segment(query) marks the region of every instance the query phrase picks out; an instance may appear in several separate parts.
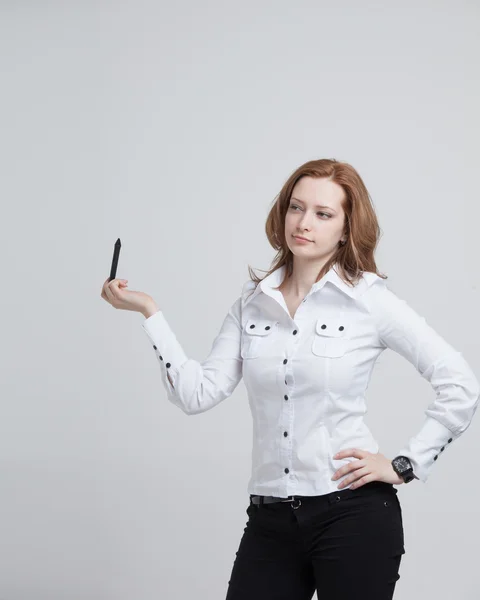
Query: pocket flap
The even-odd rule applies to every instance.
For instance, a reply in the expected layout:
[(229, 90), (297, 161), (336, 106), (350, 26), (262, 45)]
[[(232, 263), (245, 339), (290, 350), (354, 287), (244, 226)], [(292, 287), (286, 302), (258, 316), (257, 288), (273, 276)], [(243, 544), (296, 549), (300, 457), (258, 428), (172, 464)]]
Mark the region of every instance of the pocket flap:
[(256, 319), (252, 318), (247, 321), (245, 328), (245, 332), (250, 335), (261, 336), (265, 336), (270, 334), (279, 322), (271, 319)]
[(347, 325), (345, 320), (343, 318), (327, 316), (323, 318), (319, 318), (316, 322), (316, 333), (323, 336), (339, 338), (347, 336)]

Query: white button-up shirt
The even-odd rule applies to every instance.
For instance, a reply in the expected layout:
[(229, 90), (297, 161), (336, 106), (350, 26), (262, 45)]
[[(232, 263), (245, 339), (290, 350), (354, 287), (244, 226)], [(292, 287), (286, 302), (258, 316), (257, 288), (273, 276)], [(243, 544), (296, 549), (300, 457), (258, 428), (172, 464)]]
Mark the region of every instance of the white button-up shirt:
[(389, 289), (384, 279), (371, 272), (365, 272), (355, 287), (348, 286), (333, 269), (311, 287), (292, 319), (282, 293), (274, 288), (282, 283), (285, 270), (284, 265), (256, 285), (250, 279), (245, 283), (241, 294), (228, 311), (207, 358), (201, 362), (187, 356), (161, 311), (144, 320), (142, 325), (156, 353), (168, 399), (188, 415), (206, 412), (230, 396), (243, 376), (253, 420), (252, 470), (247, 493), (283, 497), (294, 495), (319, 495), (337, 491), (339, 481), (330, 480), (335, 471), (355, 458), (332, 459), (343, 448), (358, 448), (377, 453), (379, 445), (364, 421), (366, 410), (365, 395), (375, 362), (387, 347), (405, 357), (433, 387), (437, 395), (426, 410), (424, 422), (419, 431), (395, 454), (409, 457), (418, 478), (425, 483), (436, 460), (447, 447), (468, 428), (478, 405), (480, 385), (465, 359), (402, 299)]

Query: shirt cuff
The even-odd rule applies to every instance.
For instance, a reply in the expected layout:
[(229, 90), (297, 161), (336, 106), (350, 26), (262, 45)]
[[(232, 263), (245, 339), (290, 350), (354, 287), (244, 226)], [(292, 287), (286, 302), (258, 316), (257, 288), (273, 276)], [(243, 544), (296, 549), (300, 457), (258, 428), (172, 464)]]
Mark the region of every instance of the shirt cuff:
[(173, 394), (175, 391), (172, 387), (166, 373), (170, 375), (174, 388), (177, 375), (182, 364), (186, 362), (188, 358), (165, 318), (163, 312), (159, 310), (142, 322), (142, 327), (149, 339), (161, 363), (168, 390)]
[(405, 456), (411, 460), (414, 474), (423, 482), (426, 482), (433, 466), (436, 461), (453, 440), (460, 437), (431, 416), (427, 416), (422, 427), (417, 435), (411, 438), (408, 442), (406, 446), (399, 450), (396, 456)]

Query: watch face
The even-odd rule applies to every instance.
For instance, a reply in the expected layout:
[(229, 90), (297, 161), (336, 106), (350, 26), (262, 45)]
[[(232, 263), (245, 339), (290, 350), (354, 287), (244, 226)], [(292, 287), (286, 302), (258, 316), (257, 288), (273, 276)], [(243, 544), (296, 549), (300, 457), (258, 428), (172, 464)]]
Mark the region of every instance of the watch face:
[(401, 473), (402, 473), (411, 469), (412, 469), (412, 466), (408, 458), (404, 457), (396, 457), (398, 458), (394, 459), (395, 465), (397, 470)]

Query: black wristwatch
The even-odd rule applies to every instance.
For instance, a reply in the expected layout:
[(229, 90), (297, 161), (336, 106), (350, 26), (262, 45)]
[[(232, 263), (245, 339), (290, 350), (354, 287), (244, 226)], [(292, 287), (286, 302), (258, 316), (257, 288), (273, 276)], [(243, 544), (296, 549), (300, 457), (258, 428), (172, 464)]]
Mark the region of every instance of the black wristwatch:
[(407, 483), (415, 479), (420, 479), (414, 474), (412, 465), (410, 461), (407, 457), (403, 456), (396, 456), (391, 462), (393, 468), (396, 473)]

